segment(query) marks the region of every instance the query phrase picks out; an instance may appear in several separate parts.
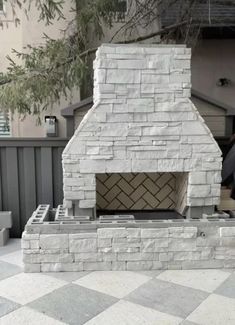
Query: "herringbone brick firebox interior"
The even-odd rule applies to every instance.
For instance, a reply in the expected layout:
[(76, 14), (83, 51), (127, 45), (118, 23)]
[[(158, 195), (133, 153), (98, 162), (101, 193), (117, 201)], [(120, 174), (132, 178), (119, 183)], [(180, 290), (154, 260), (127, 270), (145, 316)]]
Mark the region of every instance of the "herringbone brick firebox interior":
[(182, 190), (186, 189), (186, 183), (184, 187), (180, 188), (177, 181), (182, 177), (182, 173), (125, 173), (109, 174), (96, 174), (96, 209), (101, 210), (144, 210), (169, 209), (171, 210), (179, 208), (183, 202), (180, 202), (183, 197)]

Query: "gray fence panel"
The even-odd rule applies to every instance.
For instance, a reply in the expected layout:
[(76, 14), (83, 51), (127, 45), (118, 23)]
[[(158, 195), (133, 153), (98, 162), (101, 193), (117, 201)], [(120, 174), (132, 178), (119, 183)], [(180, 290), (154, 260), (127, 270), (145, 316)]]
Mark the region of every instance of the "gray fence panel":
[(27, 218), (35, 208), (35, 207), (37, 203), (36, 186), (35, 165), (35, 157), (34, 148), (28, 147), (27, 147), (23, 149), (23, 165), (24, 171), (23, 169), (24, 175), (24, 196), (25, 208), (24, 215), (21, 215), (21, 219), (23, 224), (27, 223)]
[(62, 171), (61, 156), (64, 148), (67, 143), (68, 139), (62, 139), (58, 138), (52, 139), (31, 138), (27, 139), (18, 138), (0, 139), (0, 210), (5, 211), (7, 210), (12, 211), (13, 219), (13, 225), (11, 232), (11, 237), (20, 237), (27, 221), (38, 204), (47, 203), (54, 207), (62, 203), (63, 199), (63, 176)]
[(42, 189), (42, 202), (46, 202), (44, 203), (47, 204), (53, 205), (53, 181), (52, 162), (52, 149), (50, 148), (42, 148), (41, 151), (41, 169)]
[(5, 173), (6, 171), (7, 179), (7, 189), (8, 207), (11, 207), (8, 210), (12, 211), (14, 228), (16, 237), (17, 236), (19, 236), (21, 227), (20, 217), (19, 213), (20, 209), (20, 201), (19, 180), (18, 158), (17, 148), (13, 147), (9, 147), (11, 148), (6, 148), (6, 161), (7, 167)]

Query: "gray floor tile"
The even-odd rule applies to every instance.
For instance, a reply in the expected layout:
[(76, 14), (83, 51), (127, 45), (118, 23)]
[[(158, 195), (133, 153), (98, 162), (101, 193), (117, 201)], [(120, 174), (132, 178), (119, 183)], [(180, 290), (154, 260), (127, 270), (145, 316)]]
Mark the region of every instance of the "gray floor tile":
[(219, 287), (215, 290), (215, 293), (225, 296), (229, 297), (230, 298), (234, 298), (235, 300), (235, 273), (232, 273), (226, 281)]
[[(1, 317), (11, 312), (20, 307), (20, 305), (16, 303), (2, 297), (0, 297), (0, 317)], [(0, 322), (1, 324), (1, 319)]]
[(49, 272), (47, 273), (42, 273), (44, 276), (44, 274), (50, 276), (51, 276), (64, 281), (71, 282), (75, 281), (89, 274), (91, 272)]
[(6, 262), (0, 261), (0, 280), (2, 280), (9, 277), (19, 273), (23, 271), (22, 270), (19, 266), (11, 264)]
[(97, 292), (77, 285), (69, 284), (29, 304), (30, 307), (44, 313), (49, 316), (66, 323), (72, 325), (81, 325), (83, 324), (101, 312), (105, 310), (110, 306), (116, 302), (118, 302), (116, 298), (103, 294)]
[(155, 309), (159, 311), (171, 314), (182, 318), (186, 318), (203, 300), (207, 298), (208, 294), (204, 292), (190, 288), (163, 281), (155, 279), (148, 282), (137, 289), (127, 296), (125, 299), (144, 306)]
[(21, 239), (16, 238), (13, 238), (9, 239), (9, 240), (5, 246), (0, 247), (0, 256), (7, 254), (9, 254), (16, 251), (21, 249)]

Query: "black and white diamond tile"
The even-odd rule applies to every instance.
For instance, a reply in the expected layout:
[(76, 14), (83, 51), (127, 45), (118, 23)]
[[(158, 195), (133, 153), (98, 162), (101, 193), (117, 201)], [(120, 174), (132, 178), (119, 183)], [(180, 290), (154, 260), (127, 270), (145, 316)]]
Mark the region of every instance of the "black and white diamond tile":
[(30, 307), (40, 312), (63, 322), (67, 324), (76, 325), (81, 325), (83, 324), (97, 315), (108, 308), (108, 307), (117, 302), (116, 298), (100, 293), (96, 291), (85, 288), (75, 284), (69, 284), (61, 288), (52, 292), (29, 304)]
[(179, 317), (183, 319), (185, 318), (207, 298), (208, 294), (205, 292), (197, 290), (191, 288), (160, 280), (156, 279), (152, 279), (128, 295), (125, 299), (132, 302), (160, 311), (164, 313)]
[[(20, 307), (20, 305), (16, 303), (2, 297), (0, 297), (0, 317), (1, 317), (9, 313)], [(0, 319), (0, 325), (1, 323), (1, 318)]]
[(187, 325), (235, 325), (235, 270), (201, 270), (130, 272), (110, 272), (106, 271), (98, 272), (80, 272), (36, 274), (23, 274), (21, 266), (22, 261), (19, 241), (15, 240), (8, 247), (0, 248), (0, 325), (76, 325)]

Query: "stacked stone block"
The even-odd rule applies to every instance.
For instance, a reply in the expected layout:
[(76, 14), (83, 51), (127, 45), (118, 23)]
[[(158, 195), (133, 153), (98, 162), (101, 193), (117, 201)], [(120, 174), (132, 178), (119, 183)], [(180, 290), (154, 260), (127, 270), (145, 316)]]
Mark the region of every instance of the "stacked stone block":
[(191, 50), (183, 46), (115, 45), (103, 45), (98, 49), (94, 66), (94, 106), (86, 115), (65, 149), (63, 155), (64, 183), (64, 204), (68, 208), (75, 206), (84, 213), (84, 209), (94, 209), (96, 204), (96, 194), (95, 173), (121, 173), (172, 172), (188, 173), (189, 177), (186, 194), (185, 205), (191, 207), (213, 206), (219, 203), (220, 189), (221, 153), (210, 131), (189, 98), (191, 85), (190, 80), (190, 66)]
[(211, 225), (206, 219), (201, 225), (197, 226), (185, 225), (173, 227), (173, 226), (154, 228), (131, 228), (130, 226), (113, 228), (99, 228), (91, 232), (77, 233), (57, 233), (46, 234), (42, 233), (32, 234), (25, 232), (22, 239), (23, 257), (25, 268), (25, 272), (48, 272), (71, 271), (116, 270), (137, 270), (170, 269), (215, 268), (228, 268), (235, 267), (235, 226), (232, 227), (226, 226)]

